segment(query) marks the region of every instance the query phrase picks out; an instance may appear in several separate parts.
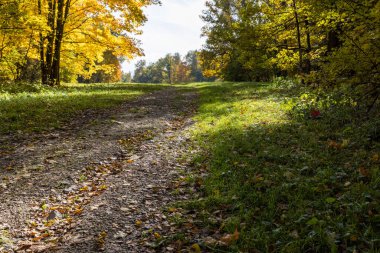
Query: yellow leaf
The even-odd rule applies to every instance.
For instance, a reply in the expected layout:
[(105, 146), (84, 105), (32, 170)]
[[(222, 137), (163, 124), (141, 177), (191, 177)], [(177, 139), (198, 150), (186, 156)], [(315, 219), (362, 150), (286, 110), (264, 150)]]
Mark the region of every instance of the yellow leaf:
[(140, 227), (142, 225), (142, 221), (141, 220), (137, 220), (135, 223), (136, 226)]
[(199, 245), (200, 244), (194, 244), (191, 246), (192, 252), (198, 253), (201, 253), (202, 251)]
[(87, 186), (85, 186), (81, 188), (80, 191), (88, 191), (89, 189), (89, 187)]
[(74, 215), (78, 215), (82, 213), (83, 211), (83, 209), (82, 208), (78, 208), (76, 209), (75, 209), (73, 213)]
[(156, 239), (160, 239), (161, 237), (161, 236), (157, 231), (156, 233), (155, 231), (154, 236)]

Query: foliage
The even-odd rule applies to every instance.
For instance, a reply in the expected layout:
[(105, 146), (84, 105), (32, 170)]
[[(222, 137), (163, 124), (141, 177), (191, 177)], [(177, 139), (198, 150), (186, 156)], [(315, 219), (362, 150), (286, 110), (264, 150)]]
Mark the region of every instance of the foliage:
[(122, 73), (122, 79), (121, 81), (125, 83), (131, 83), (132, 81), (132, 75), (129, 71), (128, 73)]
[(197, 82), (210, 81), (214, 78), (206, 78), (204, 77), (200, 68), (198, 60), (197, 51), (189, 51), (183, 59), (179, 53), (175, 53), (174, 55), (168, 54), (163, 58), (158, 59), (156, 62), (147, 65), (146, 61), (142, 60), (136, 64), (135, 73), (133, 78), (133, 82), (140, 83), (178, 83)]
[(140, 33), (139, 28), (146, 20), (142, 7), (159, 2), (155, 0), (132, 0), (126, 1), (114, 0), (110, 1), (90, 0), (82, 0), (78, 1), (66, 0), (33, 1), (17, 0), (8, 1), (0, 0), (0, 14), (1, 18), (0, 29), (0, 39), (2, 43), (0, 47), (0, 78), (14, 80), (18, 79), (28, 60), (39, 60), (42, 83), (52, 85), (60, 84), (60, 72), (64, 71), (89, 78), (98, 71), (113, 72), (110, 70), (119, 64), (113, 63), (101, 64), (110, 52), (116, 57), (121, 56), (129, 58), (142, 54), (137, 42), (132, 36)]
[(241, 0), (209, 0), (205, 11), (202, 17), (206, 24), (203, 29), (203, 34), (207, 39), (204, 48), (200, 51), (201, 63), (205, 75), (211, 74), (227, 80), (236, 81), (269, 80), (274, 76), (299, 77), (306, 83), (326, 89), (337, 88), (361, 99), (361, 103), (365, 104), (369, 110), (374, 106), (380, 95), (379, 80), (380, 39), (379, 35), (380, 19), (380, 3), (375, 0), (356, 1), (352, 0), (322, 1), (300, 0), (271, 0), (267, 1)]
[(379, 175), (380, 125), (379, 117), (363, 118), (350, 98), (341, 97), (337, 94), (325, 94), (324, 98), (306, 89), (285, 88), (270, 84), (256, 83), (217, 83), (195, 85), (201, 95), (199, 112), (196, 118), (197, 122), (192, 131), (195, 147), (201, 147), (203, 151), (193, 162), (200, 171), (208, 171), (208, 175), (204, 180), (203, 191), (204, 197), (186, 204), (208, 230), (232, 234), (238, 230), (241, 234), (236, 242), (225, 245), (213, 245), (212, 252), (377, 252), (380, 248), (378, 220), (380, 212), (379, 205)]
[(98, 70), (89, 78), (82, 77), (82, 76), (78, 78), (80, 83), (112, 83), (121, 81), (122, 77), (122, 73), (121, 66), (119, 59), (113, 54), (113, 52), (108, 50), (103, 53), (103, 61), (99, 63), (96, 63), (96, 65), (101, 67), (102, 68)]

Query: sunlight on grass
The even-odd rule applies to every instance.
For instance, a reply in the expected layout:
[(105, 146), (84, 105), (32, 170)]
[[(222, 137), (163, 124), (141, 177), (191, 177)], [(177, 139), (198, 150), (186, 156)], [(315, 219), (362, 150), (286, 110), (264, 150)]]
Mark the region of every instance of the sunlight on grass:
[[(379, 218), (379, 164), (377, 158), (379, 143), (363, 138), (364, 126), (357, 128), (349, 123), (339, 125), (330, 123), (336, 118), (326, 115), (321, 119), (316, 120), (310, 119), (297, 120), (289, 115), (285, 101), (292, 97), (298, 97), (297, 93), (284, 89), (276, 88), (269, 84), (247, 83), (220, 83), (218, 84), (193, 84), (201, 93), (199, 113), (195, 118), (197, 122), (192, 132), (195, 143), (204, 150), (193, 162), (201, 168), (207, 167), (209, 175), (205, 182), (204, 189), (205, 199), (188, 203), (188, 208), (194, 208), (211, 215), (214, 211), (221, 210), (225, 221), (218, 225), (203, 224), (211, 230), (223, 229), (227, 233), (232, 233), (237, 227), (241, 233), (239, 241), (228, 248), (229, 252), (319, 252), (338, 252), (343, 249), (350, 253), (357, 249), (374, 250), (379, 248), (379, 237), (375, 223)], [(357, 134), (342, 132), (350, 126)], [(332, 140), (343, 144), (337, 148), (331, 145)]]
[(18, 131), (27, 132), (37, 132), (59, 127), (62, 123), (66, 122), (82, 111), (90, 109), (102, 109), (116, 106), (127, 100), (165, 87), (164, 85), (153, 85), (147, 84), (143, 85), (123, 84), (70, 84), (64, 85), (58, 88), (44, 88), (35, 92), (16, 92), (12, 91), (12, 93), (4, 91), (0, 93), (0, 133), (10, 133)]

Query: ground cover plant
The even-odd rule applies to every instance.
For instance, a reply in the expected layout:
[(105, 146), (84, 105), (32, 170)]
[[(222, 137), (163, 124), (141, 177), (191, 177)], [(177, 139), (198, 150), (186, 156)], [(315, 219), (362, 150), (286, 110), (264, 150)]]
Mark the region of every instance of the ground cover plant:
[(60, 127), (74, 116), (85, 110), (92, 109), (101, 109), (110, 108), (137, 96), (160, 89), (165, 86), (144, 84), (145, 85), (135, 84), (114, 83), (116, 84), (66, 84), (55, 88), (38, 85), (4, 85), (0, 87), (0, 134), (10, 133), (14, 133), (18, 131), (29, 133), (42, 131)]
[[(378, 252), (380, 248), (380, 235), (379, 231), (380, 207), (379, 151), (380, 147), (379, 118), (373, 115), (369, 119), (348, 99), (335, 100), (333, 96), (319, 100), (313, 95), (289, 85), (285, 88), (280, 85), (259, 83), (215, 83), (215, 84), (195, 84), (201, 95), (199, 111), (196, 117), (197, 123), (192, 132), (195, 144), (204, 151), (193, 162), (199, 169), (208, 171), (209, 175), (202, 184), (204, 197), (185, 204), (186, 208), (195, 210), (202, 222), (202, 227), (228, 234), (211, 247), (206, 241), (202, 246), (214, 252)], [(218, 219), (209, 219), (216, 215)]]

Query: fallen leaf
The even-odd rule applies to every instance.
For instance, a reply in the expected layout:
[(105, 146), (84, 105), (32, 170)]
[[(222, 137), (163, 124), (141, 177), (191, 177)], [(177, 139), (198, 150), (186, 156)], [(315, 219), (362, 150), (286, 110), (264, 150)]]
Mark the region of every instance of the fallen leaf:
[(360, 167), (359, 170), (359, 172), (362, 176), (367, 177), (369, 176), (369, 171), (363, 167)]
[(117, 239), (122, 239), (126, 237), (127, 235), (127, 234), (121, 231), (120, 231), (114, 235), (114, 238)]
[(74, 210), (73, 214), (75, 215), (79, 215), (83, 212), (83, 208), (78, 208)]
[(215, 245), (217, 244), (217, 240), (211, 237), (208, 237), (203, 240), (204, 244), (209, 245)]
[(224, 236), (220, 239), (221, 242), (226, 245), (230, 245), (238, 240), (239, 238), (240, 233), (239, 233), (237, 228), (236, 228), (233, 234), (228, 234)]
[(98, 235), (97, 241), (97, 245), (100, 250), (103, 250), (104, 248), (105, 241), (107, 236), (107, 232), (103, 231)]
[(196, 243), (192, 245), (191, 248), (192, 252), (199, 253), (203, 252), (202, 251), (199, 245), (200, 244), (196, 244)]
[(341, 148), (341, 144), (340, 144), (335, 141), (332, 140), (328, 141), (328, 147), (331, 148), (335, 149), (339, 149)]
[(161, 237), (161, 236), (157, 231), (156, 233), (155, 231), (154, 236), (156, 239), (160, 239)]

